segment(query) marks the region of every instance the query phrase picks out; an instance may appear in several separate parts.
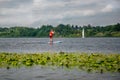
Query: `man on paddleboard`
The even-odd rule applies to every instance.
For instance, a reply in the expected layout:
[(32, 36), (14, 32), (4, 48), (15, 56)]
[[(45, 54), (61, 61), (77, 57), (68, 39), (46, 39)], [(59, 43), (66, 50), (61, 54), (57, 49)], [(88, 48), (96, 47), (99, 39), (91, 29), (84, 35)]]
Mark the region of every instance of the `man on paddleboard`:
[(49, 33), (50, 42), (53, 42), (53, 36), (55, 32), (54, 32), (52, 28)]

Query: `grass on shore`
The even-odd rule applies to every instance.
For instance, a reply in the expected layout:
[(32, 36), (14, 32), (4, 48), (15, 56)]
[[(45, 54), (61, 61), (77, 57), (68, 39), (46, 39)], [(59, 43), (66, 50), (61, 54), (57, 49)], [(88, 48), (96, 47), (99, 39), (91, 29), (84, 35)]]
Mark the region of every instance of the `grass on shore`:
[(64, 52), (56, 53), (49, 53), (45, 52), (47, 53), (42, 53), (36, 54), (38, 53), (31, 54), (27, 54), (11, 53), (2, 53), (1, 51), (0, 56), (0, 67), (3, 68), (1, 67), (6, 67), (8, 69), (11, 67), (15, 67), (28, 66), (39, 65), (50, 66), (54, 66), (70, 68), (78, 68), (89, 72), (94, 71), (96, 71), (102, 73), (107, 71), (110, 72), (120, 72), (120, 54), (105, 54), (93, 53), (89, 54), (85, 53), (68, 53)]

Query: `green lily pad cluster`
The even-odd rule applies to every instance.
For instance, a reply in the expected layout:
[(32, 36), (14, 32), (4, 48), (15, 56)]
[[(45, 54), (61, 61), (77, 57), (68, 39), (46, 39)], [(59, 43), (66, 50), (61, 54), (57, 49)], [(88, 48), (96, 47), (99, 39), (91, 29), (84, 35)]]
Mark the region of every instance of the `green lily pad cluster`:
[(45, 53), (41, 53), (27, 54), (11, 53), (0, 53), (0, 67), (3, 68), (1, 67), (6, 67), (8, 69), (11, 67), (15, 67), (28, 66), (39, 65), (50, 66), (54, 66), (70, 68), (77, 68), (88, 71), (88, 72), (95, 71), (102, 73), (106, 71), (115, 72), (120, 72), (120, 54), (107, 54), (93, 53), (89, 54), (85, 53), (69, 53), (65, 52), (55, 53), (51, 53), (47, 52)]

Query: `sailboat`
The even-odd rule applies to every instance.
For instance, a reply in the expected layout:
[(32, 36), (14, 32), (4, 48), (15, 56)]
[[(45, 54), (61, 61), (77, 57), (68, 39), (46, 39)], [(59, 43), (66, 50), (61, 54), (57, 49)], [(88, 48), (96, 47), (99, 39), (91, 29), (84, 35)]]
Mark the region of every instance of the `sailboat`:
[(82, 30), (82, 38), (85, 38), (84, 31), (84, 27)]

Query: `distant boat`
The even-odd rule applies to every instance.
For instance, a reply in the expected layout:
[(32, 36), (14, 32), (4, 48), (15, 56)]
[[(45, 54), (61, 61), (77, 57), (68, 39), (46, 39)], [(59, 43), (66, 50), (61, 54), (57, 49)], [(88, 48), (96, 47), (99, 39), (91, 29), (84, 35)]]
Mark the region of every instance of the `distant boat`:
[(82, 30), (82, 38), (85, 38), (84, 31), (84, 27)]

